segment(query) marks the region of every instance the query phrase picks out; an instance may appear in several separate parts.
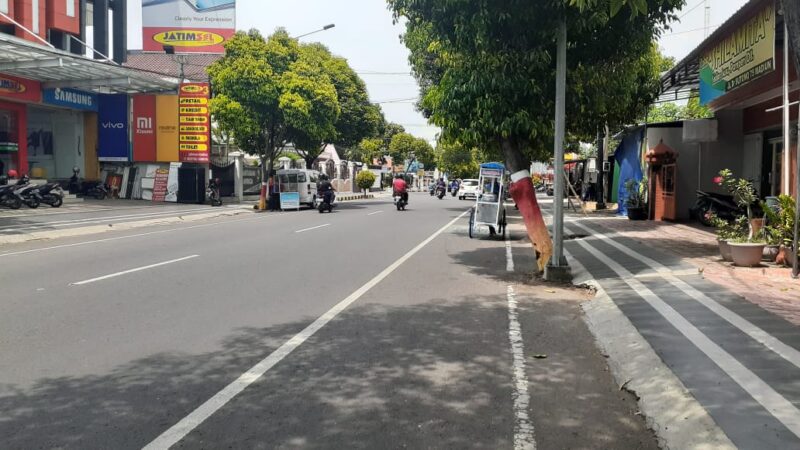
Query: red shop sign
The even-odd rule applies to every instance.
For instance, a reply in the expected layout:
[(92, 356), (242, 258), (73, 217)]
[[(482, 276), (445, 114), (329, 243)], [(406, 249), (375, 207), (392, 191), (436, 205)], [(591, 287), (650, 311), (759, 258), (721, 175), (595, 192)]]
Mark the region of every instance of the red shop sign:
[(29, 80), (8, 75), (0, 74), (0, 97), (33, 102), (41, 102), (41, 83), (37, 81)]

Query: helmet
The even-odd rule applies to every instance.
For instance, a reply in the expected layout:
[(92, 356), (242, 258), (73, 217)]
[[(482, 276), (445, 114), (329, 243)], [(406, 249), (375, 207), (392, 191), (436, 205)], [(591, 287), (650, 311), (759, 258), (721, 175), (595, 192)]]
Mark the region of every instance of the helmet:
[(8, 171), (8, 177), (11, 178), (17, 178), (18, 174), (16, 170), (12, 169)]
[(398, 173), (398, 174), (394, 177), (398, 179), (402, 179), (404, 178), (403, 174)]
[(319, 180), (321, 181), (325, 181), (329, 180), (329, 178), (326, 174), (322, 174), (319, 176)]

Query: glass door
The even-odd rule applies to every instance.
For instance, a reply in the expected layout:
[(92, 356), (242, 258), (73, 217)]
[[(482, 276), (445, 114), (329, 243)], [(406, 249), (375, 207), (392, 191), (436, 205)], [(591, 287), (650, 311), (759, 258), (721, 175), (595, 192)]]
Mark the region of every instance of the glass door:
[(772, 156), (771, 170), (769, 174), (770, 194), (772, 196), (778, 196), (781, 192), (781, 179), (783, 160), (783, 143), (782, 139), (770, 141), (770, 144)]

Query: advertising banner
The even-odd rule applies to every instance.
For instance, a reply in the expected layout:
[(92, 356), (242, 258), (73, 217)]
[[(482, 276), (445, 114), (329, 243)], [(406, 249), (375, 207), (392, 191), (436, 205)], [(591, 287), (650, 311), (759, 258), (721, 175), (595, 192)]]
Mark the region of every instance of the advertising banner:
[(280, 206), (282, 210), (295, 209), (300, 209), (300, 194), (297, 192), (281, 192), (280, 195)]
[(180, 85), (179, 98), (179, 157), (180, 162), (197, 163), (209, 163), (210, 137), (210, 115), (208, 104), (210, 89), (208, 83), (185, 83)]
[(138, 162), (151, 162), (157, 160), (157, 151), (156, 126), (157, 122), (156, 113), (156, 97), (152, 95), (135, 95), (133, 98), (133, 161)]
[(167, 195), (168, 179), (170, 171), (169, 169), (162, 169), (160, 168), (156, 170), (155, 175), (153, 188), (152, 201), (155, 202), (165, 202), (166, 196)]
[(156, 161), (163, 162), (173, 162), (179, 160), (178, 143), (178, 97), (174, 95), (158, 95), (156, 99)]
[(6, 75), (0, 74), (0, 98), (7, 98), (24, 101), (35, 102), (40, 102), (42, 94), (40, 82)]
[(57, 88), (55, 89), (45, 89), (42, 94), (42, 101), (47, 104), (75, 109), (85, 111), (98, 112), (98, 98), (97, 94), (68, 88)]
[(235, 0), (142, 0), (143, 51), (163, 51), (163, 45), (173, 46), (177, 52), (224, 53), (223, 44), (235, 34)]
[(774, 70), (775, 66), (774, 52), (775, 46), (775, 8), (773, 4), (769, 4), (757, 13), (743, 25), (703, 54), (700, 59), (700, 103), (704, 105), (728, 92), (752, 81)]
[(117, 95), (100, 95), (98, 101), (98, 157), (98, 161), (129, 161), (128, 110), (128, 97), (124, 94)]

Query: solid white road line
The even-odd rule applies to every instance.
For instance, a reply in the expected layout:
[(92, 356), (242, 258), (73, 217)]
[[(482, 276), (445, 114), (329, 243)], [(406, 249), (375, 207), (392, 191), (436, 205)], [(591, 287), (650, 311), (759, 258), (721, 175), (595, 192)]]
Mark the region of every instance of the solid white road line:
[(570, 222), (570, 226), (575, 226), (589, 233), (591, 237), (603, 241), (645, 264), (658, 272), (659, 276), (671, 283), (683, 292), (752, 338), (794, 365), (800, 368), (800, 351), (782, 342), (765, 331), (724, 306), (689, 284), (675, 276), (675, 274), (670, 268), (623, 245), (609, 236), (590, 229), (576, 222)]
[(683, 335), (756, 400), (760, 404), (793, 433), (800, 438), (800, 410), (760, 378), (703, 333), (642, 283), (633, 277), (631, 273), (600, 251), (583, 240), (574, 241), (612, 270), (636, 293), (656, 310), (668, 322)]
[(514, 272), (515, 268), (512, 249), (511, 242), (509, 237), (507, 237), (505, 242), (506, 252), (507, 267), (506, 268), (507, 272)]
[(151, 218), (165, 216), (186, 216), (219, 210), (215, 208), (199, 208), (180, 212), (175, 211), (163, 212), (156, 212), (126, 215), (116, 216), (98, 217), (79, 219), (44, 222), (32, 224), (22, 227), (15, 225), (0, 226), (0, 230), (11, 229), (15, 231), (66, 226), (73, 225), (100, 224), (123, 220), (143, 218)]
[(268, 371), (312, 336), (334, 318), (393, 272), (455, 223), (466, 215), (468, 211), (465, 211), (397, 260), (346, 298), (334, 306), (308, 326), (246, 372), (159, 436), (144, 448), (144, 450), (156, 450), (167, 449), (181, 440), (188, 434), (250, 385), (259, 379)]
[(295, 231), (295, 233), (301, 233), (309, 231), (326, 227), (330, 226), (330, 223), (326, 224), (325, 224), (313, 227), (303, 229)]
[(520, 324), (518, 318), (518, 305), (513, 287), (509, 284), (507, 291), (509, 326), (509, 338), (512, 356), (512, 365), (515, 390), (513, 397), (513, 404), (516, 420), (514, 431), (514, 450), (532, 450), (536, 448), (534, 432), (534, 428), (527, 411), (530, 405), (530, 396), (528, 390), (528, 383), (525, 366), (524, 345)]
[[(198, 228), (202, 228), (234, 223), (261, 220), (265, 217), (254, 217), (249, 218), (225, 221), (205, 224), (195, 225), (169, 229), (135, 234), (110, 238), (101, 239), (68, 244), (64, 244), (47, 247), (14, 252), (0, 253), (0, 258), (10, 256), (21, 255), (45, 251), (82, 246), (86, 245), (116, 241), (146, 236), (161, 234), (176, 232)], [(267, 217), (276, 217), (274, 215)]]
[(367, 214), (367, 216), (370, 216), (378, 214), (385, 212), (381, 210), (382, 211), (377, 211)]
[(70, 284), (76, 286), (88, 284), (108, 279), (117, 277), (128, 274), (150, 269), (187, 260), (199, 257), (199, 255), (191, 255), (185, 257), (162, 262), (119, 272), (103, 276), (82, 281)]

